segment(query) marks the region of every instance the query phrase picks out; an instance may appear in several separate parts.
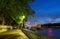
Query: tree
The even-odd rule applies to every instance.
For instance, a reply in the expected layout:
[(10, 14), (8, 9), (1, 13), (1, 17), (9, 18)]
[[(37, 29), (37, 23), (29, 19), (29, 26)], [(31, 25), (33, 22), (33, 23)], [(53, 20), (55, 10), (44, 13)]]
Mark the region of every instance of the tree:
[[(29, 15), (33, 15), (35, 13), (32, 14), (33, 11), (32, 10), (30, 6), (29, 7), (29, 2), (31, 2), (31, 0), (0, 0), (0, 16), (3, 22), (2, 21), (3, 26), (5, 24), (9, 25), (13, 22), (13, 20), (18, 24), (22, 23), (24, 19), (22, 18), (24, 14), (25, 18), (26, 16), (25, 21), (27, 19)], [(9, 23), (10, 23), (10, 24), (9, 24)]]

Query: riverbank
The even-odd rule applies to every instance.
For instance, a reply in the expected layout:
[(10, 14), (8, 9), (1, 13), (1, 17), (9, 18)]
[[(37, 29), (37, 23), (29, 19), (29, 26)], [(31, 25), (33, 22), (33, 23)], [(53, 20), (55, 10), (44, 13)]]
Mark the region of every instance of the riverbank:
[(48, 36), (43, 34), (37, 33), (39, 32), (34, 32), (30, 30), (25, 29), (21, 29), (29, 38), (30, 39), (59, 39), (59, 38)]
[(2, 33), (0, 33), (0, 39), (59, 39), (55, 37), (46, 36), (48, 35), (41, 34), (37, 32), (34, 32), (30, 30), (24, 29), (11, 29), (13, 30), (9, 30)]

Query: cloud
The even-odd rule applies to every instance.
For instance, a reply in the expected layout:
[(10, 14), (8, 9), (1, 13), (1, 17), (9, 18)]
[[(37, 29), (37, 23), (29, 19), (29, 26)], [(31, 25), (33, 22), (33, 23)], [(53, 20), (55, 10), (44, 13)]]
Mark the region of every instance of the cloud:
[(60, 18), (57, 18), (57, 20), (56, 18), (54, 22), (56, 23), (60, 23)]
[(52, 19), (54, 18), (40, 18), (39, 20), (38, 18), (38, 23), (44, 24), (49, 23), (60, 23), (60, 18)]
[(38, 20), (39, 23), (49, 23), (49, 19), (51, 23), (58, 22), (60, 22), (60, 1), (58, 0), (37, 0), (32, 4), (31, 5), (32, 9), (36, 11), (34, 12), (36, 12), (34, 16), (36, 17), (33, 19), (28, 19), (32, 21), (35, 19)]

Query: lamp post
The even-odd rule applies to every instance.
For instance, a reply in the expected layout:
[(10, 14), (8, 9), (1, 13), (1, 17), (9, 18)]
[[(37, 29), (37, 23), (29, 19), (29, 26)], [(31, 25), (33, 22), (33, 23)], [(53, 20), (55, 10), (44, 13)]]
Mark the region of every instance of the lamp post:
[(24, 29), (24, 20), (25, 16), (23, 14), (23, 21), (22, 26)]

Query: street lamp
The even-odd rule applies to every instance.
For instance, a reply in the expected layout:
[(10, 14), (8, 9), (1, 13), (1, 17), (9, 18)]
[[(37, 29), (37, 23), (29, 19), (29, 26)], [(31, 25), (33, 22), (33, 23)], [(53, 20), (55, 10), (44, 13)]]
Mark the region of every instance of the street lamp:
[(20, 20), (19, 25), (21, 22), (22, 24), (25, 17), (24, 15), (19, 17)]
[(24, 23), (25, 15), (23, 15), (19, 17), (20, 20), (18, 24), (20, 24), (21, 28), (24, 27)]
[(23, 20), (25, 18), (24, 14), (23, 16)]
[(25, 16), (23, 14), (23, 22), (22, 26), (24, 29), (24, 20)]

